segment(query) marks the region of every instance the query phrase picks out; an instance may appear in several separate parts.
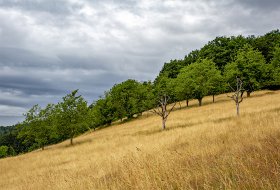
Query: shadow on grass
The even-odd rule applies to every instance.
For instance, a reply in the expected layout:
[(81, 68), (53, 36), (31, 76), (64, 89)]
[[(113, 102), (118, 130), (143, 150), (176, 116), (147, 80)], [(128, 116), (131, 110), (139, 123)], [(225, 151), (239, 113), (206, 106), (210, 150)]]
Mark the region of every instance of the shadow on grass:
[(236, 118), (236, 116), (230, 116), (228, 117), (220, 118), (212, 120), (210, 120), (214, 123), (219, 123), (231, 120), (234, 118)]
[(69, 144), (65, 144), (67, 145), (61, 147), (61, 148), (65, 148), (74, 147), (78, 145), (89, 143), (90, 143), (94, 140), (92, 139), (78, 140), (73, 139), (73, 145), (70, 144), (70, 142), (70, 140), (66, 140), (69, 142)]
[(280, 112), (280, 107), (278, 107), (276, 108), (270, 109), (269, 112)]
[(164, 131), (161, 129), (158, 129), (154, 130), (150, 130), (140, 131), (133, 134), (131, 135), (134, 136), (143, 136), (141, 135), (147, 136), (155, 134)]
[(174, 127), (168, 128), (168, 125), (167, 128), (164, 130), (159, 127), (159, 129), (150, 130), (140, 131), (133, 134), (131, 135), (133, 136), (137, 136), (142, 135), (147, 136), (162, 132), (164, 132), (172, 130), (179, 128), (193, 127), (194, 126), (203, 123), (201, 122), (197, 122), (193, 123), (189, 123), (178, 125)]
[(197, 101), (197, 104), (193, 104), (188, 106), (184, 105), (184, 106), (174, 108), (173, 112), (174, 111), (180, 110), (184, 110), (192, 108), (197, 108), (212, 104), (218, 104), (232, 100), (228, 98), (229, 99), (224, 99), (214, 101), (216, 102), (209, 101), (203, 102), (202, 100), (202, 106), (199, 106)]
[(63, 161), (56, 164), (58, 166), (66, 165), (71, 162), (73, 161)]
[(247, 98), (260, 97), (268, 95), (272, 95), (277, 94), (277, 91), (268, 91), (270, 92), (266, 92), (262, 94), (251, 94), (251, 96), (249, 97), (245, 97)]
[[(168, 128), (168, 125), (167, 128), (164, 130), (160, 129), (162, 128), (157, 129), (141, 131), (137, 132), (131, 135), (133, 136), (137, 136), (142, 135), (146, 136), (147, 135), (151, 135), (162, 132), (166, 131), (173, 130), (180, 128), (188, 128), (196, 126), (204, 123), (204, 122), (199, 121), (201, 122), (195, 122), (182, 124), (174, 126), (175, 127)], [(234, 116), (230, 116), (228, 117), (220, 118), (206, 121), (205, 123), (210, 123), (211, 122), (215, 123), (219, 123), (231, 120), (238, 117)]]

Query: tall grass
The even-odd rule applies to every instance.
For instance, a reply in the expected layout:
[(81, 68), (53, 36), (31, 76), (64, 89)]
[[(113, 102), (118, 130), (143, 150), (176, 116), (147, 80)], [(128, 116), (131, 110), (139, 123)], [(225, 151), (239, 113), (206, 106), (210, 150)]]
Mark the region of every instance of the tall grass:
[(0, 160), (0, 189), (20, 189), (24, 190), (33, 189), (261, 189), (280, 189), (280, 92), (261, 91), (256, 93), (250, 98), (246, 98), (241, 104), (241, 116), (237, 119), (234, 103), (224, 95), (217, 96), (217, 103), (211, 103), (211, 97), (207, 97), (204, 101), (204, 106), (196, 107), (197, 101), (191, 101), (191, 108), (182, 108), (172, 112), (167, 123), (167, 131), (161, 131), (161, 122), (159, 117), (146, 113), (140, 118), (123, 124), (119, 124), (78, 137), (74, 146), (68, 146), (69, 141), (56, 145), (47, 147), (45, 151), (36, 151), (26, 154)]

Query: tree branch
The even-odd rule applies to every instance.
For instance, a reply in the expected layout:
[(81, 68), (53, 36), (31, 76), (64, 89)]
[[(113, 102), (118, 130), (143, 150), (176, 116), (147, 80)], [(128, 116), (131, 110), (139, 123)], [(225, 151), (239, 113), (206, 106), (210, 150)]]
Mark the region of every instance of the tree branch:
[(175, 102), (172, 107), (168, 112), (167, 110), (167, 114), (166, 119), (169, 115), (173, 110), (177, 102)]
[(154, 108), (151, 110), (149, 111), (156, 114), (162, 117), (163, 115), (161, 111), (159, 110), (159, 106), (158, 108)]
[(231, 88), (233, 92), (236, 91), (228, 82), (229, 87)]

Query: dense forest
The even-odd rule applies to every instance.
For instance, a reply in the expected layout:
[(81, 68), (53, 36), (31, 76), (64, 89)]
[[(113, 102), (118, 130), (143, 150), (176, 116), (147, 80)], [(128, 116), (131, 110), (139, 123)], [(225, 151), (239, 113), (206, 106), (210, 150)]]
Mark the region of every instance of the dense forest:
[(148, 110), (153, 110), (161, 116), (162, 116), (165, 129), (165, 122), (169, 113), (166, 108), (167, 104), (174, 103), (185, 100), (188, 107), (188, 100), (197, 99), (200, 107), (203, 103), (203, 97), (210, 95), (213, 96), (213, 102), (215, 102), (215, 95), (232, 91), (230, 87), (235, 85), (235, 80), (238, 76), (243, 82), (243, 89), (246, 91), (248, 98), (252, 92), (261, 89), (280, 89), (280, 34), (279, 30), (274, 30), (262, 36), (247, 36), (217, 37), (213, 40), (209, 42), (200, 49), (192, 51), (180, 60), (172, 60), (165, 64), (154, 81), (139, 82), (135, 80), (129, 79), (119, 84), (114, 85), (110, 90), (106, 91), (101, 98), (90, 104), (75, 90), (67, 95), (57, 104), (49, 104), (43, 108), (38, 105), (33, 106), (28, 112), (24, 114), (26, 120), (11, 127), (0, 127), (0, 157), (11, 156), (30, 151), (40, 148), (69, 139), (72, 146), (73, 142), (73, 138), (86, 131), (108, 126), (114, 122), (128, 120), (140, 116), (144, 112)]

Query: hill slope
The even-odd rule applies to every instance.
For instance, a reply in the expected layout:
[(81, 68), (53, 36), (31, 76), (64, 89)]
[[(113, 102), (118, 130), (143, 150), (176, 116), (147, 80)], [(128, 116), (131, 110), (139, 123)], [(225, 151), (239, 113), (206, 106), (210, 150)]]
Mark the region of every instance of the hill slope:
[(76, 146), (69, 146), (67, 141), (60, 144), (48, 147), (43, 151), (36, 151), (15, 157), (0, 160), (0, 189), (132, 189), (239, 189), (280, 189), (280, 91), (261, 91), (253, 94), (251, 98), (246, 98), (241, 104), (241, 118), (236, 117), (234, 102), (224, 95), (218, 95), (216, 103), (211, 103), (211, 96), (204, 99), (205, 105), (201, 107), (196, 107), (197, 101), (191, 101), (191, 108), (178, 109), (171, 114), (167, 123), (167, 131), (161, 131), (161, 122), (159, 117), (147, 113), (140, 118), (123, 124), (119, 124), (81, 136), (74, 140)]

